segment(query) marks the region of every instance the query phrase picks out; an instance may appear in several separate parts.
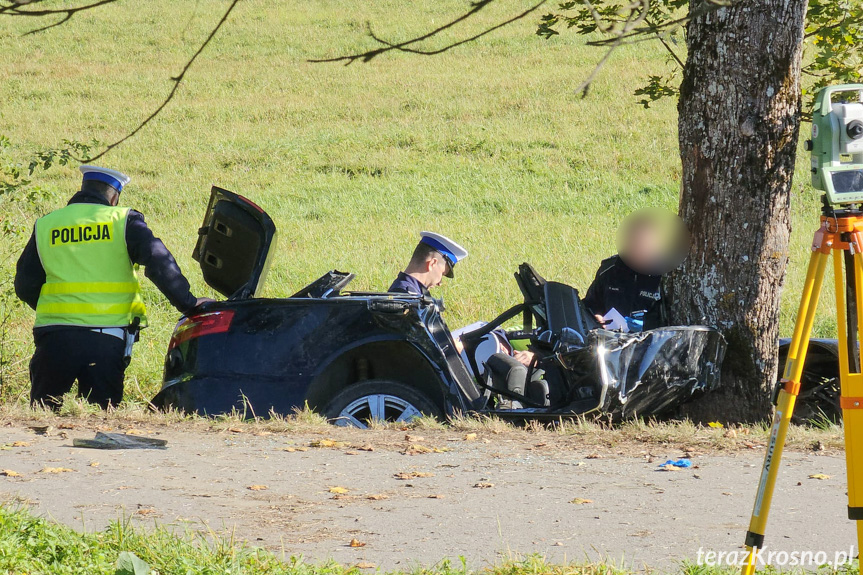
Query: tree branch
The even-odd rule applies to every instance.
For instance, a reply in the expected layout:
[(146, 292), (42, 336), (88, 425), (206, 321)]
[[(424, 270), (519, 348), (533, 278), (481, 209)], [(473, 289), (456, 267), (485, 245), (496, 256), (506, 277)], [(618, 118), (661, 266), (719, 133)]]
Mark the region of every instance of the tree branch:
[(677, 54), (666, 41), (663, 34), (658, 31), (653, 23), (646, 19), (645, 21), (647, 25), (651, 27), (654, 31), (655, 36), (680, 67), (682, 69), (684, 65), (683, 61), (679, 58)]
[(151, 121), (169, 104), (176, 94), (178, 89), (186, 74), (192, 66), (197, 58), (204, 50), (226, 22), (231, 13), (241, 0), (232, 0), (229, 6), (219, 21), (198, 49), (186, 63), (179, 74), (170, 79), (174, 84), (168, 95), (159, 106), (130, 133), (116, 141), (110, 144), (101, 152), (95, 156), (87, 159), (92, 161), (102, 157), (115, 148), (134, 136), (146, 126)]
[(459, 46), (476, 40), (494, 31), (524, 18), (548, 2), (548, 0), (541, 0), (536, 4), (524, 11), (479, 33), (464, 39), (449, 44), (439, 49), (433, 50), (424, 50), (408, 47), (433, 37), (467, 20), (488, 6), (493, 0), (480, 0), (473, 3), (471, 9), (464, 14), (429, 32), (400, 43), (395, 43), (385, 40), (374, 33), (369, 24), (368, 31), (370, 37), (384, 47), (360, 53), (322, 59), (310, 59), (309, 62), (320, 63), (345, 62), (347, 66), (358, 60), (368, 62), (379, 55), (389, 52), (394, 51), (425, 55), (437, 55)]
[[(234, 9), (242, 0), (232, 0), (222, 17), (203, 42), (185, 64), (179, 74), (170, 78), (173, 83), (171, 90), (158, 107), (128, 134), (108, 145), (97, 155), (85, 158), (74, 158), (78, 161), (92, 161), (102, 157), (137, 134), (162, 112), (162, 111), (174, 98), (187, 73), (198, 57), (205, 49), (223, 26)], [(11, 3), (0, 3), (0, 16), (29, 17), (47, 17), (53, 15), (64, 15), (61, 20), (53, 24), (27, 32), (27, 35), (43, 31), (68, 22), (76, 13), (113, 3), (119, 0), (100, 0), (91, 3), (70, 8), (46, 9), (25, 9), (20, 6), (39, 3), (44, 0), (32, 0), (28, 2), (12, 0)]]
[(113, 3), (119, 0), (99, 0), (92, 3), (69, 8), (51, 9), (28, 9), (22, 8), (22, 6), (39, 3), (43, 0), (33, 0), (29, 2), (14, 1), (10, 4), (0, 4), (0, 15), (27, 17), (45, 17), (55, 15), (62, 15), (63, 17), (55, 23), (48, 25), (29, 31), (25, 35), (35, 34), (63, 24), (67, 22), (77, 13)]

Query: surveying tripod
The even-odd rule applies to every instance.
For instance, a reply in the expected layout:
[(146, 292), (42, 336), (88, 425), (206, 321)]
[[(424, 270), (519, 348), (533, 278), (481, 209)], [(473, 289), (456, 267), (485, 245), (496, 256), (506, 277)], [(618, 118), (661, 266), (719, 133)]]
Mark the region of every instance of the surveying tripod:
[(857, 342), (863, 334), (859, 331), (863, 323), (863, 288), (863, 211), (853, 206), (835, 210), (823, 196), (821, 227), (814, 234), (811, 256), (783, 375), (781, 379), (775, 413), (751, 519), (745, 542), (748, 553), (742, 575), (753, 575), (756, 566), (757, 550), (763, 547), (764, 533), (788, 429), (796, 400), (801, 386), (800, 382), (829, 256), (832, 252), (836, 296), (840, 383), (841, 391), (840, 404), (843, 414), (848, 492), (848, 516), (857, 523), (858, 553), (863, 542), (863, 450), (863, 390), (863, 379)]

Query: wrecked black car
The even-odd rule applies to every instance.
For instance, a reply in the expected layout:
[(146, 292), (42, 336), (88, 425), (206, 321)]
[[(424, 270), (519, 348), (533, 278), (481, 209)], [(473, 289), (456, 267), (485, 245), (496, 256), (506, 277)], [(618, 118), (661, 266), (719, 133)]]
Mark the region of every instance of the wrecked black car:
[[(443, 302), (426, 296), (344, 291), (354, 275), (332, 270), (288, 298), (256, 298), (264, 282), (276, 236), (275, 224), (261, 208), (239, 195), (214, 187), (193, 256), (200, 264), (205, 281), (228, 299), (203, 305), (177, 324), (166, 353), (163, 386), (152, 402), (155, 407), (211, 415), (239, 412), (249, 417), (288, 414), (307, 406), (341, 425), (365, 426), (372, 420), (405, 421), (421, 414), (442, 418), (459, 413), (485, 413), (510, 418), (558, 419), (597, 412), (615, 418), (658, 415), (717, 387), (726, 342), (716, 330), (704, 326), (668, 327), (630, 334), (601, 330), (582, 304), (574, 287), (543, 279), (526, 263), (514, 275), (525, 299), (492, 321), (460, 335), (463, 356), (442, 316)], [(505, 337), (526, 342), (536, 358), (527, 373), (523, 394), (513, 394), (476, 351), (489, 334), (520, 318), (518, 330), (504, 331)]]

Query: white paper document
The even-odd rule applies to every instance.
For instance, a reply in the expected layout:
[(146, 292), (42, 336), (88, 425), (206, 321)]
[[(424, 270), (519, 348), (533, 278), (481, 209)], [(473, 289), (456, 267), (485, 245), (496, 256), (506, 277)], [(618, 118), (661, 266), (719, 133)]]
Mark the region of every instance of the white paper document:
[(613, 331), (618, 330), (624, 332), (629, 332), (629, 328), (625, 318), (615, 309), (615, 308), (611, 308), (603, 317), (604, 323), (604, 329)]

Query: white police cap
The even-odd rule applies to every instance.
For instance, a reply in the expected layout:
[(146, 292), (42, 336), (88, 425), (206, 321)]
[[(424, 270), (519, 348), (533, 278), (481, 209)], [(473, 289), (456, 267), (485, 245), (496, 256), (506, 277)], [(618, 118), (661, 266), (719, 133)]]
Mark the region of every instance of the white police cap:
[(130, 181), (130, 177), (118, 171), (106, 168), (88, 165), (81, 165), (79, 168), (83, 175), (83, 180), (97, 180), (108, 184), (118, 191), (118, 193), (122, 191), (123, 187)]
[(454, 276), (453, 271), (455, 264), (468, 256), (467, 250), (452, 240), (442, 235), (433, 232), (423, 231), (420, 235), (420, 242), (430, 246), (443, 255), (449, 265), (449, 268), (445, 276), (451, 278)]

